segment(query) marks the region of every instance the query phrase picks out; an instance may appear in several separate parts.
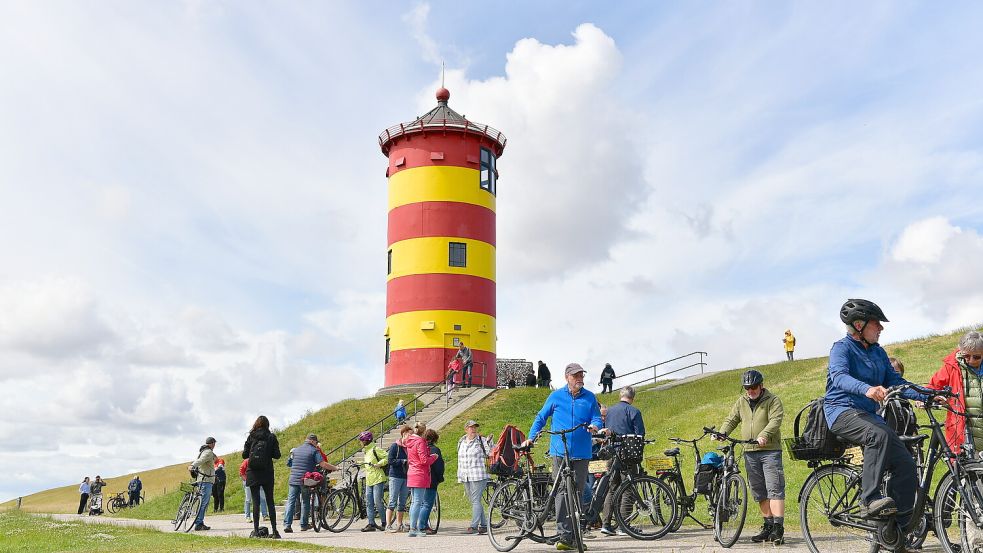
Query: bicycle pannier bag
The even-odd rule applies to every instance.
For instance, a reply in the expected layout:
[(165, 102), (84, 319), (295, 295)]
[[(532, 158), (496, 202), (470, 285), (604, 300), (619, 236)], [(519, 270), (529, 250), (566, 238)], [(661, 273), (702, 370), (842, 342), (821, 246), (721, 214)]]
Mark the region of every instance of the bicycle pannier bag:
[(513, 444), (519, 445), (525, 440), (525, 436), (518, 428), (513, 425), (506, 425), (498, 439), (497, 443), (493, 448), (490, 455), (490, 464), (489, 471), (493, 474), (503, 477), (511, 477), (518, 476), (522, 474), (520, 463), (521, 456), (515, 450)]
[(718, 471), (718, 468), (710, 464), (701, 464), (698, 466), (698, 470), (695, 479), (695, 488), (697, 493), (704, 494), (708, 494), (711, 492), (713, 481)]
[[(812, 401), (799, 411), (794, 422), (794, 436), (788, 444), (789, 454), (793, 459), (806, 461), (810, 460), (833, 459), (841, 457), (845, 450), (844, 444), (829, 430), (824, 411), (824, 396)], [(805, 427), (801, 428), (801, 416), (808, 412)]]
[(249, 461), (249, 468), (256, 470), (267, 470), (271, 468), (272, 462), (272, 458), (268, 440), (262, 439), (258, 439), (253, 441), (250, 448)]

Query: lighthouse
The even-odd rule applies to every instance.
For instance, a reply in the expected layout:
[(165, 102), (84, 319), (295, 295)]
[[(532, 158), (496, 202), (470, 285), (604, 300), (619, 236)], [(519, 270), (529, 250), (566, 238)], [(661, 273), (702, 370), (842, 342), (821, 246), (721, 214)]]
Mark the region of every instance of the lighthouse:
[(413, 121), (388, 128), (379, 137), (380, 150), (388, 159), (388, 227), (386, 325), (385, 332), (385, 392), (442, 382), (449, 363), (464, 343), (473, 353), (472, 385), (496, 386), (496, 227), (497, 161), (504, 151), (507, 139), (493, 127), (469, 120), (449, 107), (450, 92), (442, 87), (436, 92), (437, 106)]

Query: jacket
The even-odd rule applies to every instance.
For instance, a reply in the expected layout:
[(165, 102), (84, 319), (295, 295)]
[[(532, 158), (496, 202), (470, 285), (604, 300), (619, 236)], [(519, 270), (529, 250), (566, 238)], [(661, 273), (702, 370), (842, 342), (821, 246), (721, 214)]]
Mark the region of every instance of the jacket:
[(434, 462), (430, 467), (430, 478), (431, 480), (429, 488), (432, 489), (436, 489), (440, 483), (444, 482), (445, 468), (445, 463), (440, 449), (434, 444), (430, 444), (429, 449), (430, 453), (437, 456), (436, 460)]
[(477, 435), (471, 440), (465, 435), (458, 440), (457, 455), (458, 459), (457, 472), (457, 482), (468, 482), (486, 480), (491, 478), (486, 467), (486, 461), (489, 457), (493, 446), (490, 439)]
[(538, 366), (537, 376), (538, 380), (547, 381), (551, 380), (551, 374), (546, 364), (541, 362)]
[[(873, 344), (866, 348), (858, 341), (848, 335), (834, 343), (830, 353), (824, 409), (828, 425), (830, 429), (839, 415), (850, 409), (858, 409), (877, 416), (878, 403), (864, 395), (870, 388), (876, 386), (890, 387), (909, 383), (892, 368), (886, 353), (880, 345)], [(922, 395), (908, 389), (903, 395), (909, 399), (922, 400)]]
[(605, 427), (618, 435), (632, 434), (644, 436), (646, 431), (640, 410), (627, 402), (621, 401), (608, 408), (607, 415), (605, 421)]
[(738, 398), (729, 414), (725, 419), (720, 429), (722, 433), (729, 434), (741, 423), (741, 440), (752, 440), (762, 437), (766, 438), (767, 442), (764, 446), (752, 445), (746, 445), (745, 452), (782, 450), (781, 433), (781, 426), (784, 415), (783, 405), (780, 398), (764, 388), (753, 412), (750, 405), (750, 399), (745, 392)]
[[(536, 439), (545, 426), (547, 419), (551, 419), (551, 430), (555, 431), (567, 429), (586, 422), (598, 428), (603, 426), (598, 403), (594, 394), (583, 387), (575, 398), (566, 385), (551, 393), (541, 409), (537, 414), (529, 433), (530, 439)], [(566, 436), (571, 459), (591, 459), (591, 435), (587, 429), (581, 428)], [(556, 457), (563, 456), (563, 443), (560, 435), (552, 435), (550, 443), (550, 455)]]
[(262, 440), (267, 441), (270, 453), (271, 461), (268, 468), (254, 468), (251, 463), (247, 466), (246, 473), (246, 485), (250, 487), (274, 482), (274, 470), (272, 460), (281, 458), (281, 453), (276, 435), (264, 428), (260, 428), (250, 433), (244, 445), (242, 456), (248, 461), (252, 445), (255, 441)]
[(140, 492), (142, 489), (142, 482), (138, 478), (134, 478), (129, 482), (128, 487), (128, 492)]
[(215, 473), (216, 483), (222, 484), (226, 483), (227, 476), (223, 465), (219, 464), (217, 468), (216, 466)]
[(784, 336), (783, 341), (786, 352), (790, 352), (794, 351), (795, 343), (796, 342), (795, 337), (790, 333), (788, 333)]
[(293, 454), (290, 475), (287, 483), (292, 486), (302, 486), (304, 474), (308, 472), (315, 471), (318, 465), (324, 460), (323, 457), (315, 446), (306, 442), (295, 448)]
[[(949, 398), (948, 402), (950, 406), (960, 412), (965, 412), (966, 408), (965, 397), (965, 388), (961, 369), (956, 358), (959, 349), (952, 351), (944, 360), (941, 367), (931, 378), (927, 387), (934, 389), (941, 389), (948, 386), (959, 396), (954, 398)], [(946, 442), (955, 453), (959, 453), (961, 445), (965, 442), (966, 434), (966, 418), (947, 412), (945, 423)]]
[(406, 449), (409, 467), (407, 473), (407, 486), (411, 488), (429, 488), (431, 478), (430, 467), (437, 459), (436, 455), (430, 453), (429, 447), (425, 439), (420, 436), (414, 434), (407, 437), (404, 441), (404, 445)]
[(388, 459), (387, 452), (373, 443), (370, 443), (363, 448), (363, 459), (366, 464), (364, 468), (366, 482), (366, 486), (371, 486), (382, 483), (387, 481), (386, 471), (384, 467), (388, 464)]
[(248, 463), (249, 463), (248, 459), (244, 459), (239, 468), (239, 472), (240, 478), (241, 480), (245, 481), (246, 477), (246, 473), (248, 468)]
[(390, 445), (387, 456), (388, 474), (390, 478), (407, 479), (408, 460), (405, 447), (397, 441)]
[(91, 495), (98, 495), (102, 493), (102, 488), (108, 484), (105, 480), (91, 480), (90, 485)]
[(215, 483), (215, 463), (216, 457), (211, 447), (203, 446), (199, 453), (198, 457), (191, 465), (198, 470), (198, 482)]
[(600, 380), (602, 383), (606, 381), (611, 381), (616, 377), (615, 372), (610, 365), (606, 365), (602, 371), (600, 375)]

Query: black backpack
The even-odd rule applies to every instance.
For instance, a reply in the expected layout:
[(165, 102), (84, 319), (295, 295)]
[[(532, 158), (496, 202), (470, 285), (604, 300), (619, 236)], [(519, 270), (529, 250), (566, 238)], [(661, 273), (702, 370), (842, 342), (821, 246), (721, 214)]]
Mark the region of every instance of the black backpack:
[(249, 460), (249, 468), (256, 470), (267, 470), (272, 468), (272, 455), (270, 450), (269, 435), (264, 439), (253, 439), (250, 449)]
[[(789, 454), (793, 459), (804, 461), (840, 458), (844, 454), (845, 446), (829, 429), (824, 412), (824, 397), (819, 397), (806, 405), (797, 415), (794, 422), (794, 437), (788, 443)], [(801, 416), (808, 411), (805, 427), (800, 428)]]

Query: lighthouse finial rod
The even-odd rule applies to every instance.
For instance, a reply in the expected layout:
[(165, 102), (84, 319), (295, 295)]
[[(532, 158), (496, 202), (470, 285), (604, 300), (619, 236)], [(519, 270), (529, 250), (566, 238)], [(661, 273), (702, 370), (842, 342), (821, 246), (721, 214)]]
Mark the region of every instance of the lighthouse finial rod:
[(441, 88), (445, 88), (445, 62), (442, 60), (441, 64), (442, 68), (441, 79)]

